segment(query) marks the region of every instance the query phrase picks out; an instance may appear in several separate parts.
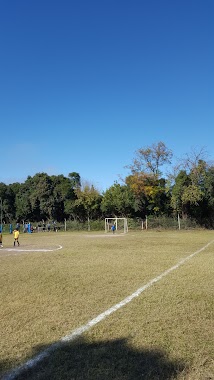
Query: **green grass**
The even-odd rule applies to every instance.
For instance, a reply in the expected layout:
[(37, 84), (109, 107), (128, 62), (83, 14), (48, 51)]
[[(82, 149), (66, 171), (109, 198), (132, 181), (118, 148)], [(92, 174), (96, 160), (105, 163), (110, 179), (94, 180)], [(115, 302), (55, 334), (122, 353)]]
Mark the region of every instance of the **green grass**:
[[(201, 248), (214, 239), (213, 231), (179, 231), (169, 232), (141, 231), (129, 233), (123, 236), (97, 236), (93, 233), (54, 233), (20, 234), (20, 253), (0, 250), (0, 281), (1, 303), (0, 333), (1, 339), (0, 373), (2, 374), (23, 363), (98, 315), (116, 304), (165, 271)], [(66, 343), (51, 353), (49, 357), (27, 372), (16, 378), (29, 380), (40, 379), (79, 379), (156, 380), (176, 379), (181, 380), (203, 380), (214, 379), (213, 356), (214, 327), (213, 323), (214, 255), (214, 242), (205, 249), (150, 287), (145, 292), (92, 328), (75, 341)], [(21, 249), (31, 249), (53, 248), (59, 245), (64, 246), (61, 250), (49, 252), (21, 252)], [(12, 248), (13, 239), (12, 235), (4, 235), (4, 247)]]

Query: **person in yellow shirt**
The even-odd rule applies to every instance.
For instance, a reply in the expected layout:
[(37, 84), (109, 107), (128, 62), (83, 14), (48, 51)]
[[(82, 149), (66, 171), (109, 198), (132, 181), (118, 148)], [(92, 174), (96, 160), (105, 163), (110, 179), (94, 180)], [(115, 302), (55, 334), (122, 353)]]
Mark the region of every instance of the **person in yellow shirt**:
[(18, 247), (20, 245), (19, 240), (19, 232), (16, 228), (13, 232), (14, 236), (14, 247), (17, 241)]

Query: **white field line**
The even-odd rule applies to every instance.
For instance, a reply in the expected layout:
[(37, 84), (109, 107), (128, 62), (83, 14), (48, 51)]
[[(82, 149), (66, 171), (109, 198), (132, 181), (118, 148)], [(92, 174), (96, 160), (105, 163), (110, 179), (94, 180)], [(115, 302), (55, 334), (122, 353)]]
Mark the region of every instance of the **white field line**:
[(112, 238), (125, 236), (125, 234), (123, 233), (119, 234), (101, 234), (87, 235), (83, 235), (84, 237), (89, 238)]
[(58, 245), (58, 247), (53, 249), (31, 249), (13, 248), (5, 248), (0, 249), (9, 252), (18, 252), (16, 253), (12, 253), (0, 256), (0, 258), (2, 258), (10, 256), (15, 256), (28, 253), (29, 252), (51, 252), (59, 250), (63, 248), (61, 245)]
[(64, 342), (69, 342), (73, 341), (94, 326), (103, 320), (108, 316), (127, 304), (137, 297), (146, 290), (166, 276), (173, 271), (177, 269), (187, 261), (189, 260), (199, 253), (203, 251), (210, 245), (214, 242), (213, 240), (205, 245), (205, 246), (181, 260), (175, 265), (171, 267), (162, 273), (158, 276), (151, 280), (146, 284), (138, 289), (133, 293), (121, 301), (99, 315), (85, 324), (75, 330), (70, 334), (63, 337), (57, 342), (51, 345), (46, 349), (39, 354), (22, 365), (16, 368), (12, 371), (4, 376), (1, 380), (13, 380), (19, 375), (26, 370), (33, 368), (37, 363), (41, 362), (44, 358), (48, 357), (51, 353), (63, 345)]

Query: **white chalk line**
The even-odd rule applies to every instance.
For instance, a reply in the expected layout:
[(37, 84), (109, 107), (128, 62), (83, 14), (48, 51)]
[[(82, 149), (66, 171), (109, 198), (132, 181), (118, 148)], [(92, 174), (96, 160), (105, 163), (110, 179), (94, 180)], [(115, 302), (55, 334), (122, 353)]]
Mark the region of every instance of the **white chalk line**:
[(58, 247), (53, 249), (43, 249), (45, 248), (39, 249), (32, 249), (14, 248), (4, 248), (0, 249), (9, 252), (18, 252), (16, 253), (7, 254), (3, 255), (0, 255), (1, 258), (11, 256), (18, 256), (22, 254), (25, 254), (29, 252), (51, 252), (59, 250), (63, 248), (61, 245), (58, 245)]
[(82, 235), (85, 236), (87, 238), (112, 238), (124, 236), (126, 235), (123, 233), (120, 234), (102, 234), (86, 235)]
[(99, 315), (84, 325), (80, 327), (75, 330), (70, 334), (63, 337), (57, 342), (51, 345), (46, 349), (39, 354), (22, 365), (18, 367), (2, 378), (2, 380), (13, 380), (19, 375), (26, 370), (33, 368), (37, 363), (41, 362), (44, 358), (48, 357), (51, 353), (62, 346), (66, 342), (71, 342), (73, 341), (94, 326), (103, 320), (108, 316), (129, 303), (135, 298), (137, 297), (147, 289), (159, 281), (173, 271), (177, 269), (187, 261), (189, 260), (199, 253), (203, 251), (210, 245), (214, 242), (213, 240), (205, 245), (205, 246), (181, 260), (175, 265), (165, 271), (158, 276), (151, 280), (146, 284), (138, 289), (133, 293), (121, 301)]

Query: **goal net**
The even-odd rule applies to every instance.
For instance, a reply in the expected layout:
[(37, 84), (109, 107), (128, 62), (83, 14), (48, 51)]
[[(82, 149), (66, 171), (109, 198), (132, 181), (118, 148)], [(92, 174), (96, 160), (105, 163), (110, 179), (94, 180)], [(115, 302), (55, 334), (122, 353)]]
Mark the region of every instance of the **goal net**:
[[(105, 218), (105, 231), (106, 233), (110, 232), (114, 232), (114, 230), (118, 233), (127, 233), (128, 231), (128, 227), (127, 218)], [(113, 230), (112, 228), (113, 226)]]

